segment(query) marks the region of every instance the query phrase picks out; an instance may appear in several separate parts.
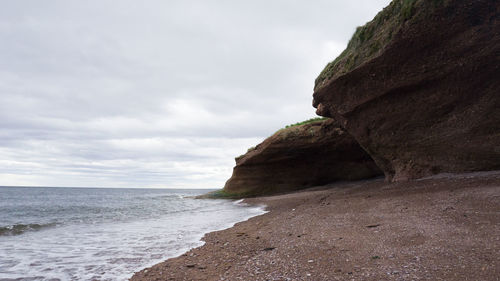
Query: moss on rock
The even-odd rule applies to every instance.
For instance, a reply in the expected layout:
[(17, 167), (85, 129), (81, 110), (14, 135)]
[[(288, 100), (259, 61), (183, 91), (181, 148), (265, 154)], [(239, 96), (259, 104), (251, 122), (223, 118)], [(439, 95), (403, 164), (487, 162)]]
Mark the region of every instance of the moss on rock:
[(346, 49), (333, 61), (329, 63), (315, 80), (315, 90), (324, 86), (330, 79), (338, 77), (348, 72), (369, 60), (379, 55), (401, 29), (404, 24), (426, 16), (432, 10), (447, 4), (448, 0), (394, 0), (389, 5), (376, 15), (374, 19), (363, 26), (358, 27), (349, 42)]

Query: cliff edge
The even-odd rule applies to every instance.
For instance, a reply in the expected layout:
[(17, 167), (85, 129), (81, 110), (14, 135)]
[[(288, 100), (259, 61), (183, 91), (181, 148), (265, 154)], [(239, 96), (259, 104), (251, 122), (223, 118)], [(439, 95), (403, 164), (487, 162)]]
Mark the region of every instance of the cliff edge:
[(370, 22), (357, 30), (347, 48), (337, 59), (329, 64), (316, 80), (313, 102), (318, 114), (338, 120), (344, 129), (356, 139), (384, 172), (387, 180), (393, 181), (414, 179), (442, 172), (458, 172), (500, 169), (500, 35), (499, 12), (500, 0), (395, 0)]
[(345, 132), (334, 120), (328, 119), (291, 127), (280, 130), (260, 144), (243, 155), (237, 158), (232, 177), (225, 183), (224, 192), (230, 195), (250, 196), (277, 193), (321, 185), (340, 180), (355, 180), (373, 177), (382, 174), (380, 170), (369, 156), (350, 135)]

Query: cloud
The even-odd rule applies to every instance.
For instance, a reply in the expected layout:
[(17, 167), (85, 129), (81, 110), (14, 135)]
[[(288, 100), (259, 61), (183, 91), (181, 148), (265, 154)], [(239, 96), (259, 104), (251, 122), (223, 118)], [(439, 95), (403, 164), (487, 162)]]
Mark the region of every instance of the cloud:
[(221, 188), (231, 173), (233, 158), (285, 125), (313, 117), (314, 111), (310, 105), (314, 79), (326, 64), (342, 51), (356, 26), (370, 20), (389, 0), (326, 1), (203, 1), (199, 0), (177, 1), (86, 1), (64, 0), (37, 1), (20, 0), (5, 3), (0, 11), (0, 155), (0, 185)]

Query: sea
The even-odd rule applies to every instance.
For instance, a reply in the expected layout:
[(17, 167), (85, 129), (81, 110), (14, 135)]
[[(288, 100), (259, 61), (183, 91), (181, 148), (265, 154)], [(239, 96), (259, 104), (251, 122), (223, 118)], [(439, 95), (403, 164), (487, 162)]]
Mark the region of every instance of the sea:
[(192, 197), (209, 191), (206, 190), (91, 188), (27, 187), (0, 187), (0, 281), (41, 280), (128, 280), (135, 272), (160, 262), (168, 258), (180, 255), (191, 248), (203, 245), (201, 239), (205, 233), (231, 227), (236, 223), (264, 213), (263, 206), (247, 206), (240, 201), (205, 199), (196, 199)]

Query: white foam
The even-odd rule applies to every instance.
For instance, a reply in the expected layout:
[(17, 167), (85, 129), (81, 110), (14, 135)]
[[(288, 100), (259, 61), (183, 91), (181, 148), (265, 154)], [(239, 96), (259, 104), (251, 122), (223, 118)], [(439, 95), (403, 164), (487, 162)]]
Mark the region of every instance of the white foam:
[(128, 280), (133, 273), (169, 258), (177, 256), (185, 252), (191, 248), (203, 245), (201, 239), (205, 233), (228, 228), (238, 222), (243, 221), (266, 212), (262, 206), (242, 206), (226, 200), (198, 200), (190, 203), (203, 206), (190, 211), (167, 214), (158, 218), (125, 222), (93, 224), (84, 224), (72, 225), (28, 233), (17, 236), (0, 237), (0, 277), (5, 278), (26, 278), (39, 276), (44, 280), (54, 279), (69, 280)]

